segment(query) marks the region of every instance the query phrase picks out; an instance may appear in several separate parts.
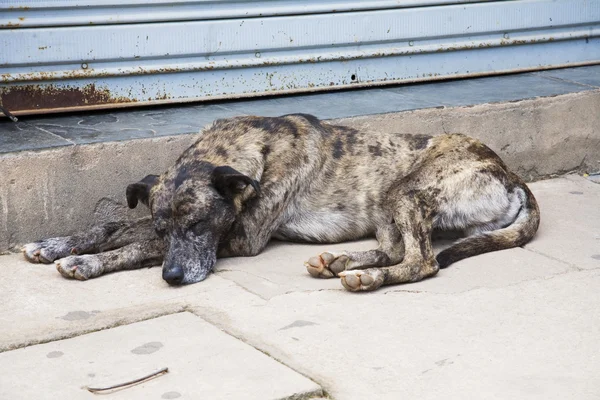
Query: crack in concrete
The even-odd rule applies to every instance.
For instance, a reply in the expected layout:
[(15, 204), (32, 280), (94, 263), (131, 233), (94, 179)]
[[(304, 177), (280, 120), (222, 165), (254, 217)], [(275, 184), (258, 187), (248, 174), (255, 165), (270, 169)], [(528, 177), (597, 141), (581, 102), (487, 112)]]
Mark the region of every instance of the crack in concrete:
[(391, 290), (384, 291), (384, 295), (386, 295), (389, 293), (397, 292), (414, 293), (419, 294), (424, 293), (439, 294), (435, 292), (430, 292), (421, 290), (417, 290), (397, 289), (389, 289)]
[[(220, 269), (215, 273), (226, 272), (238, 272), (253, 276), (269, 282), (273, 284), (279, 285), (280, 283), (272, 281), (271, 280), (267, 278), (253, 273), (246, 270), (228, 269)], [(228, 278), (223, 278), (226, 279)]]
[(239, 283), (233, 279), (227, 277), (223, 275), (218, 275), (221, 272), (238, 272), (242, 273), (261, 279), (270, 283), (279, 286), (283, 284), (273, 281), (267, 278), (248, 271), (235, 269), (220, 269), (215, 273), (220, 277), (229, 281), (233, 283), (237, 286), (249, 293), (258, 297), (261, 299), (266, 301), (267, 303), (273, 299), (291, 294), (298, 293), (311, 293), (315, 292), (330, 291), (343, 292), (346, 290), (341, 287), (338, 289), (323, 288), (321, 289), (314, 289), (298, 290), (292, 289), (280, 294), (275, 295), (270, 297), (266, 297), (260, 294), (255, 292)]
[(577, 265), (568, 262), (564, 260), (562, 260), (529, 247), (521, 247), (522, 249), (533, 253), (549, 259), (556, 262), (563, 264), (576, 271), (583, 271), (586, 269), (577, 266)]
[(281, 294), (276, 295), (272, 297), (267, 300), (267, 303), (274, 299), (292, 294), (309, 294), (321, 292), (328, 292), (326, 291), (335, 292), (346, 292), (346, 290), (345, 289), (340, 287), (339, 289), (326, 288), (318, 289), (296, 290), (291, 290)]
[(73, 145), (76, 145), (76, 143), (69, 139), (56, 134), (50, 131), (44, 129), (37, 126), (35, 126), (35, 128), (54, 137), (65, 141)]
[(448, 134), (447, 129), (445, 125), (445, 119), (443, 114), (441, 115), (440, 116), (440, 120), (442, 129), (444, 134)]
[(6, 345), (0, 345), (0, 353), (14, 350), (35, 345), (43, 344), (62, 340), (69, 339), (87, 334), (101, 331), (153, 319), (186, 311), (186, 306), (184, 305), (168, 310), (164, 310), (138, 318), (134, 318), (130, 320), (120, 316), (117, 320), (95, 327), (91, 327), (64, 333), (60, 333), (53, 336), (48, 336), (40, 338), (34, 338)]
[(580, 82), (573, 80), (546, 75), (537, 74), (537, 75), (543, 77), (541, 78), (549, 79), (561, 82), (566, 82), (568, 83), (575, 84), (586, 87), (596, 90), (600, 88), (600, 86), (596, 86)]
[[(314, 378), (307, 372), (301, 371), (285, 362), (279, 357), (275, 356), (256, 341), (246, 336), (240, 331), (234, 331), (231, 326), (225, 324), (221, 321), (217, 319), (209, 312), (204, 312), (201, 306), (190, 306), (185, 307), (185, 311), (189, 312), (203, 319), (207, 322), (216, 327), (226, 334), (240, 341), (262, 353), (268, 357), (283, 365), (296, 373), (305, 377), (318, 385), (320, 389), (315, 391), (297, 394), (285, 397), (279, 400), (308, 400), (314, 397), (320, 397), (330, 399), (332, 398), (324, 388), (325, 385)], [(274, 345), (276, 351), (280, 351)]]
[(475, 286), (466, 290), (451, 292), (436, 292), (424, 290), (420, 291), (415, 290), (397, 289), (388, 290), (384, 292), (385, 295), (392, 293), (400, 293), (404, 292), (421, 294), (422, 293), (434, 295), (442, 295), (447, 296), (467, 293), (478, 290), (497, 290), (507, 288), (538, 281), (545, 281), (553, 279), (563, 275), (572, 274), (596, 270), (600, 270), (600, 266), (596, 268), (572, 270), (567, 270), (544, 276), (527, 279), (502, 286), (497, 286), (493, 287), (487, 286)]
[[(218, 275), (218, 276), (235, 284), (236, 286), (253, 295), (259, 297), (259, 298), (268, 302), (270, 298), (265, 297), (259, 293), (257, 293), (244, 286), (235, 280), (222, 275)], [(218, 274), (221, 272), (238, 272), (246, 274), (254, 277), (259, 278), (275, 285), (279, 285), (279, 283), (271, 281), (268, 279), (261, 276), (244, 271), (240, 270), (220, 269), (214, 274)]]

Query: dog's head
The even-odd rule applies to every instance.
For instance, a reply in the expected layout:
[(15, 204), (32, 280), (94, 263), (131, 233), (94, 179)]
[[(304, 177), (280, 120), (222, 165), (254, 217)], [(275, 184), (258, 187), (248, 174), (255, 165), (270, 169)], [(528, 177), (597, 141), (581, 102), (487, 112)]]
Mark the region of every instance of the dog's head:
[(259, 187), (256, 181), (229, 166), (215, 166), (207, 162), (197, 162), (193, 164), (180, 164), (160, 176), (150, 175), (138, 182), (128, 186), (126, 191), (128, 206), (134, 209), (140, 201), (151, 209), (156, 234), (165, 241), (167, 250), (163, 265), (163, 279), (172, 285), (195, 283), (204, 280), (213, 269), (216, 259), (219, 242), (232, 226), (236, 216), (233, 198), (250, 186), (258, 193)]

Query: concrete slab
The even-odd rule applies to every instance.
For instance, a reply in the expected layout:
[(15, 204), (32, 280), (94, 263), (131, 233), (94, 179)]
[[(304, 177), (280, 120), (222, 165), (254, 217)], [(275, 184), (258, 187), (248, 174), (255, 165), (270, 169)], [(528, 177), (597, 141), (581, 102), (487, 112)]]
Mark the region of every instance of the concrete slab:
[(563, 178), (537, 182), (530, 185), (540, 205), (541, 211), (541, 224), (539, 233), (534, 241), (525, 247), (528, 249), (565, 262), (582, 269), (591, 269), (600, 268), (600, 207), (600, 186), (582, 177), (571, 175)]
[(21, 255), (0, 256), (0, 351), (61, 339), (176, 312), (184, 310), (190, 296), (202, 303), (202, 299), (210, 298), (216, 303), (228, 297), (238, 299), (250, 305), (262, 300), (240, 288), (233, 282), (214, 275), (202, 284), (176, 288), (169, 287), (162, 279), (160, 268), (145, 269), (113, 274), (85, 282), (63, 279), (52, 265), (30, 264), (24, 261)]
[(192, 310), (215, 324), (274, 356), (318, 382), (336, 399), (497, 399), (596, 399), (600, 397), (600, 344), (597, 339), (600, 334), (600, 290), (600, 270), (571, 272), (499, 288), (479, 288), (460, 293), (443, 294), (415, 291), (381, 292), (359, 295), (338, 291), (299, 292), (276, 297), (250, 313), (242, 307), (231, 310), (224, 322), (199, 307)]
[(166, 367), (170, 370), (163, 376), (112, 393), (108, 396), (112, 399), (241, 399), (293, 399), (306, 398), (310, 395), (323, 395), (320, 386), (246, 344), (224, 333), (191, 313), (180, 313), (74, 338), (26, 348), (0, 354), (0, 399), (91, 399), (99, 397), (88, 391), (85, 387), (105, 387), (136, 379)]

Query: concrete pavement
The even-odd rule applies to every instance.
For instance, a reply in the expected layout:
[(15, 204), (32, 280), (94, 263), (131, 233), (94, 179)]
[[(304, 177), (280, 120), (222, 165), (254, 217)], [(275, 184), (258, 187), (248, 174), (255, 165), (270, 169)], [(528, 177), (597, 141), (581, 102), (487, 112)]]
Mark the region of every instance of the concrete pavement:
[(117, 273), (86, 282), (64, 280), (52, 266), (27, 264), (16, 254), (0, 258), (0, 399), (95, 398), (84, 387), (109, 385), (133, 379), (167, 366), (169, 374), (111, 394), (106, 398), (147, 399), (156, 398), (305, 399), (327, 396), (336, 399), (596, 399), (600, 397), (600, 225), (600, 186), (575, 175), (530, 184), (542, 210), (542, 224), (536, 239), (526, 247), (492, 253), (464, 260), (440, 272), (436, 277), (416, 284), (387, 287), (373, 293), (354, 294), (344, 291), (338, 280), (316, 280), (307, 275), (301, 262), (325, 249), (367, 249), (374, 241), (325, 246), (274, 243), (258, 257), (219, 260), (218, 271), (205, 282), (181, 288), (170, 288), (161, 280), (159, 268)]

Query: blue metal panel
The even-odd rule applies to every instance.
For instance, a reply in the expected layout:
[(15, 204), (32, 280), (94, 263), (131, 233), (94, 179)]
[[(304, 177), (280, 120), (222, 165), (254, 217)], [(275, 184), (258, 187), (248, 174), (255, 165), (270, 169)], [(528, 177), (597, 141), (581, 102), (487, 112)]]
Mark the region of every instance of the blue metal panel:
[(156, 22), (260, 17), (368, 10), (376, 10), (448, 4), (455, 4), (494, 1), (494, 0), (349, 0), (342, 1), (338, 0), (207, 0), (39, 0), (1, 0), (0, 5), (0, 27), (72, 26), (76, 25)]
[[(61, 21), (82, 21), (81, 16), (58, 10), (56, 19), (32, 23), (31, 27), (0, 29), (0, 100), (5, 107), (18, 113), (28, 113), (168, 102), (177, 102), (320, 90), (512, 72), (600, 62), (600, 0), (534, 0), (449, 3), (423, 0), (401, 2), (379, 1), (312, 2), (264, 1), (249, 2), (183, 1), (172, 3), (145, 1), (145, 7), (161, 7), (165, 4), (220, 10), (221, 14), (206, 13), (202, 19), (175, 21), (174, 14), (169, 17), (171, 22), (152, 22), (153, 15), (136, 15), (129, 10), (123, 14), (144, 23), (126, 24), (115, 11), (113, 20), (104, 25), (55, 26)], [(107, 17), (106, 8), (114, 4), (113, 0), (31, 1), (40, 10), (58, 3), (67, 11), (96, 4), (97, 16)], [(0, 12), (0, 21), (15, 16)], [(244, 12), (255, 17), (239, 18)]]

